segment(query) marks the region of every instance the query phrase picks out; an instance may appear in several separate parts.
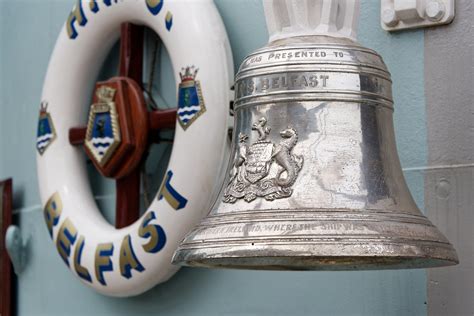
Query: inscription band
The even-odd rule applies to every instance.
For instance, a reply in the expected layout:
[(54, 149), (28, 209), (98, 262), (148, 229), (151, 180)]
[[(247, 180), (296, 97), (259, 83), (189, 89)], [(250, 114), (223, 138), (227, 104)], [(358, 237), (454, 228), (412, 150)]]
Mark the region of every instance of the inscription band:
[(290, 91), (303, 91), (307, 92), (318, 91), (324, 92), (325, 90), (333, 92), (352, 93), (359, 95), (365, 93), (376, 95), (378, 97), (385, 99), (387, 95), (391, 95), (391, 85), (389, 80), (369, 74), (365, 74), (333, 72), (289, 72), (247, 77), (236, 81), (236, 101), (243, 98), (263, 96), (270, 93), (286, 93)]

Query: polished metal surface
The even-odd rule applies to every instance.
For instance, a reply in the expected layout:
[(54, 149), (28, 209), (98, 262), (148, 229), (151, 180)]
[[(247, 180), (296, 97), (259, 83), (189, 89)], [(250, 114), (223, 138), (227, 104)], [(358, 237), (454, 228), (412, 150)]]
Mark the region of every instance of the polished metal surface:
[(322, 36), (288, 38), (273, 42), (247, 57), (243, 63), (236, 78), (235, 121), (232, 152), (226, 181), (218, 200), (209, 214), (182, 242), (173, 259), (175, 263), (194, 266), (263, 269), (331, 270), (417, 268), (450, 265), (458, 263), (455, 251), (449, 242), (418, 209), (405, 183), (396, 149), (392, 117), (393, 109), (390, 75), (381, 57), (375, 52), (347, 39)]

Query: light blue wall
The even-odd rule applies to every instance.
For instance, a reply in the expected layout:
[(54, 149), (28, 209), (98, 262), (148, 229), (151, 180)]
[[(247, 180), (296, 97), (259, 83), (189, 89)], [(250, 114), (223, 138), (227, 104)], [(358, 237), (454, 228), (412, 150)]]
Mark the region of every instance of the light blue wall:
[[(426, 279), (424, 270), (355, 272), (271, 272), (183, 269), (169, 281), (138, 297), (123, 299), (108, 298), (97, 294), (80, 284), (61, 262), (47, 234), (39, 204), (35, 160), (34, 138), (43, 78), (56, 37), (74, 1), (36, 1), (0, 0), (0, 150), (0, 178), (14, 176), (16, 218), (25, 234), (31, 237), (29, 265), (19, 278), (18, 295), (18, 315), (224, 315), (422, 315), (426, 315)], [(426, 165), (426, 136), (423, 88), (423, 31), (391, 35), (384, 32), (379, 25), (379, 1), (364, 0), (361, 9), (360, 42), (380, 52), (392, 73), (394, 84), (394, 95), (396, 102), (395, 123), (399, 154), (411, 189), (419, 205), (423, 207), (423, 177), (411, 170)], [(260, 0), (215, 0), (229, 32), (236, 68), (245, 55), (266, 43), (266, 33)], [(166, 92), (163, 96), (166, 101), (174, 99)]]

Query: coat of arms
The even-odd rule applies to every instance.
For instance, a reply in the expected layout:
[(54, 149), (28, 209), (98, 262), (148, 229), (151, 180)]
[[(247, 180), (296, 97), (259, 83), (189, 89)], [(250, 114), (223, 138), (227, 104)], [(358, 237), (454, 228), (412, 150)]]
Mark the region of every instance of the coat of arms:
[(185, 130), (202, 114), (206, 111), (201, 89), (200, 82), (195, 79), (199, 69), (195, 69), (194, 66), (183, 68), (184, 73), (180, 73), (181, 81), (178, 92), (178, 111), (177, 109), (178, 120), (183, 129)]
[(279, 133), (283, 140), (276, 144), (266, 139), (271, 130), (270, 127), (266, 126), (267, 121), (265, 117), (261, 117), (257, 123), (253, 124), (252, 129), (257, 131), (259, 135), (258, 140), (249, 146), (247, 144), (248, 135), (239, 133), (239, 143), (237, 147), (236, 157), (230, 173), (230, 179), (228, 184), (224, 191), (223, 202), (228, 203), (233, 203), (242, 198), (249, 203), (258, 197), (262, 197), (271, 201), (276, 199), (290, 197), (293, 191), (291, 187), (295, 182), (303, 164), (303, 157), (292, 153), (292, 151), (298, 140), (298, 135), (295, 129), (289, 127)]
[(110, 87), (104, 85), (96, 90), (96, 95), (98, 99), (97, 103), (91, 105), (87, 127), (85, 144), (92, 154), (98, 164), (104, 165), (110, 158), (113, 153), (120, 143), (121, 140), (119, 123), (114, 100), (116, 90)]
[(44, 153), (49, 145), (55, 140), (56, 136), (55, 128), (54, 127), (53, 122), (50, 115), (47, 111), (47, 106), (48, 106), (47, 102), (43, 101), (40, 106), (40, 111), (38, 123), (36, 148), (41, 156)]

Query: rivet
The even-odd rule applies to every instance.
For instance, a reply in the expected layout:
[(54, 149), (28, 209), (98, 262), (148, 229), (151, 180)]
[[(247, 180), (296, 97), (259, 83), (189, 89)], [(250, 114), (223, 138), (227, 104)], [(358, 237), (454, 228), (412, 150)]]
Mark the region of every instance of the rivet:
[(430, 21), (440, 21), (444, 16), (446, 11), (445, 6), (442, 2), (434, 0), (433, 0), (426, 4), (425, 12), (427, 17)]
[(450, 195), (451, 187), (451, 186), (450, 182), (446, 179), (441, 179), (436, 186), (436, 192), (438, 197), (445, 199)]
[(392, 27), (398, 24), (399, 21), (397, 16), (395, 10), (391, 9), (387, 9), (383, 11), (382, 16), (382, 20), (384, 24), (390, 27)]

